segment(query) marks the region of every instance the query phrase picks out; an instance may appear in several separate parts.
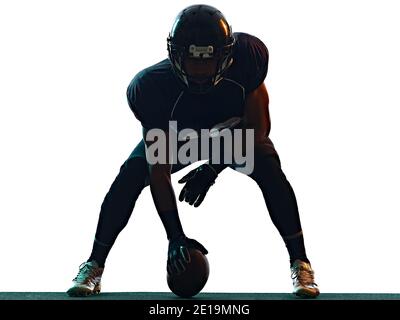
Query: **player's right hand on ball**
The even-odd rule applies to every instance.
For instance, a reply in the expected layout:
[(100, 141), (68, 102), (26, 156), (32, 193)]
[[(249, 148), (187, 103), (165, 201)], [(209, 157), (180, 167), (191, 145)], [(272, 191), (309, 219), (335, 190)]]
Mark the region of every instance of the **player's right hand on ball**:
[(174, 274), (178, 274), (186, 270), (186, 266), (190, 261), (190, 257), (189, 248), (194, 248), (199, 250), (205, 255), (209, 252), (202, 244), (197, 241), (193, 239), (188, 238), (184, 235), (182, 235), (177, 238), (170, 240), (168, 250), (167, 271), (170, 275)]

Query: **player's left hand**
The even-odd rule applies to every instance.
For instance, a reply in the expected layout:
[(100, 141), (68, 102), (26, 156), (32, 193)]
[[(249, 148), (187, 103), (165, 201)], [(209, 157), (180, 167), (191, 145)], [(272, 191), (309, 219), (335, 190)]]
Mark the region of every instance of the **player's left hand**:
[(180, 183), (186, 183), (181, 192), (179, 196), (179, 201), (185, 201), (192, 205), (194, 204), (194, 207), (198, 207), (204, 199), (210, 187), (214, 184), (216, 179), (218, 175), (208, 164), (204, 164), (191, 171), (177, 182)]

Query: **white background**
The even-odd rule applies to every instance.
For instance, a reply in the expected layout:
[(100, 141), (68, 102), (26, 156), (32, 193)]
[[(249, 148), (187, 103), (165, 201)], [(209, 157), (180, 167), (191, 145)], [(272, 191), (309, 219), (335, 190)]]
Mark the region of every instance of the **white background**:
[[(166, 37), (177, 13), (192, 1), (19, 1), (1, 1), (0, 8), (0, 122), (1, 145), (0, 188), (0, 291), (62, 291), (67, 290), (80, 265), (90, 254), (101, 203), (121, 165), (141, 137), (140, 124), (129, 109), (125, 95), (126, 87), (136, 72), (167, 57)], [(297, 195), (309, 258), (312, 262), (322, 292), (398, 292), (400, 287), (398, 272), (400, 261), (398, 253), (400, 217), (398, 194), (400, 152), (398, 146), (400, 55), (398, 1), (304, 1), (212, 1), (226, 16), (234, 30), (254, 34), (265, 42), (270, 52), (269, 72), (266, 81), (269, 92), (272, 123), (271, 137), (281, 157), (283, 168)], [(255, 183), (245, 176), (227, 169), (221, 175), (201, 207), (196, 209), (180, 203), (180, 214), (187, 235), (196, 238), (208, 248), (211, 272), (204, 292), (291, 292), (291, 284), (287, 251), (269, 217), (260, 191)], [(150, 192), (147, 187), (138, 200), (130, 222), (118, 239), (110, 254), (103, 280), (103, 291), (167, 291), (165, 267), (167, 244), (166, 236), (151, 199)], [(177, 181), (189, 168), (173, 176), (174, 185), (178, 188)]]

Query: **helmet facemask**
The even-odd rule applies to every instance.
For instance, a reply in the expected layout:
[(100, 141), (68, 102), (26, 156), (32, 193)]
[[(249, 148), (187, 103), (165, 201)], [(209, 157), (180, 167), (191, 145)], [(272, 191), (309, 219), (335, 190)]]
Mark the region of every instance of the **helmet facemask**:
[[(231, 44), (218, 48), (211, 45), (205, 46), (196, 46), (194, 43), (186, 47), (173, 44), (170, 36), (168, 39), (168, 49), (169, 57), (175, 72), (178, 77), (184, 84), (190, 92), (197, 94), (204, 94), (216, 87), (223, 77), (223, 73), (229, 68), (233, 61), (232, 54), (235, 41), (233, 38)], [(214, 72), (210, 74), (205, 81), (199, 82), (197, 77), (190, 74), (185, 66), (186, 58), (194, 61), (198, 59), (205, 60), (215, 59), (216, 64)]]

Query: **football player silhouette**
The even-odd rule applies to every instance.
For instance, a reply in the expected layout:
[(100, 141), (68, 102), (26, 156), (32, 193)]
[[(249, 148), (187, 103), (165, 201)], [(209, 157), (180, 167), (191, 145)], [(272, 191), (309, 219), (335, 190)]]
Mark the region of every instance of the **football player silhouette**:
[[(189, 164), (171, 162), (150, 164), (145, 149), (153, 144), (146, 134), (155, 128), (166, 132), (170, 129), (170, 121), (176, 121), (178, 131), (184, 128), (225, 130), (242, 129), (254, 129), (254, 157), (253, 170), (248, 176), (255, 181), (261, 190), (270, 216), (286, 245), (290, 258), (290, 265), (294, 287), (293, 293), (305, 297), (316, 297), (319, 293), (311, 266), (307, 257), (295, 194), (281, 167), (279, 156), (269, 136), (270, 129), (269, 100), (264, 80), (267, 74), (269, 54), (266, 45), (255, 36), (245, 33), (234, 33), (223, 14), (215, 8), (207, 5), (193, 5), (182, 10), (177, 17), (167, 40), (168, 58), (143, 70), (136, 75), (128, 86), (127, 95), (129, 106), (143, 127), (143, 138), (122, 165), (102, 204), (92, 252), (87, 261), (82, 264), (72, 286), (67, 293), (72, 296), (84, 296), (100, 292), (100, 283), (106, 259), (118, 235), (127, 224), (139, 195), (146, 186), (150, 186), (153, 199), (169, 240), (167, 263), (167, 273), (181, 273), (190, 259), (188, 248), (196, 248), (207, 255), (207, 249), (199, 242), (186, 236), (179, 218), (175, 195), (170, 176)], [(222, 170), (235, 167), (235, 163), (214, 163), (209, 160), (187, 174), (179, 182), (184, 184), (178, 199), (196, 207), (200, 205)]]

